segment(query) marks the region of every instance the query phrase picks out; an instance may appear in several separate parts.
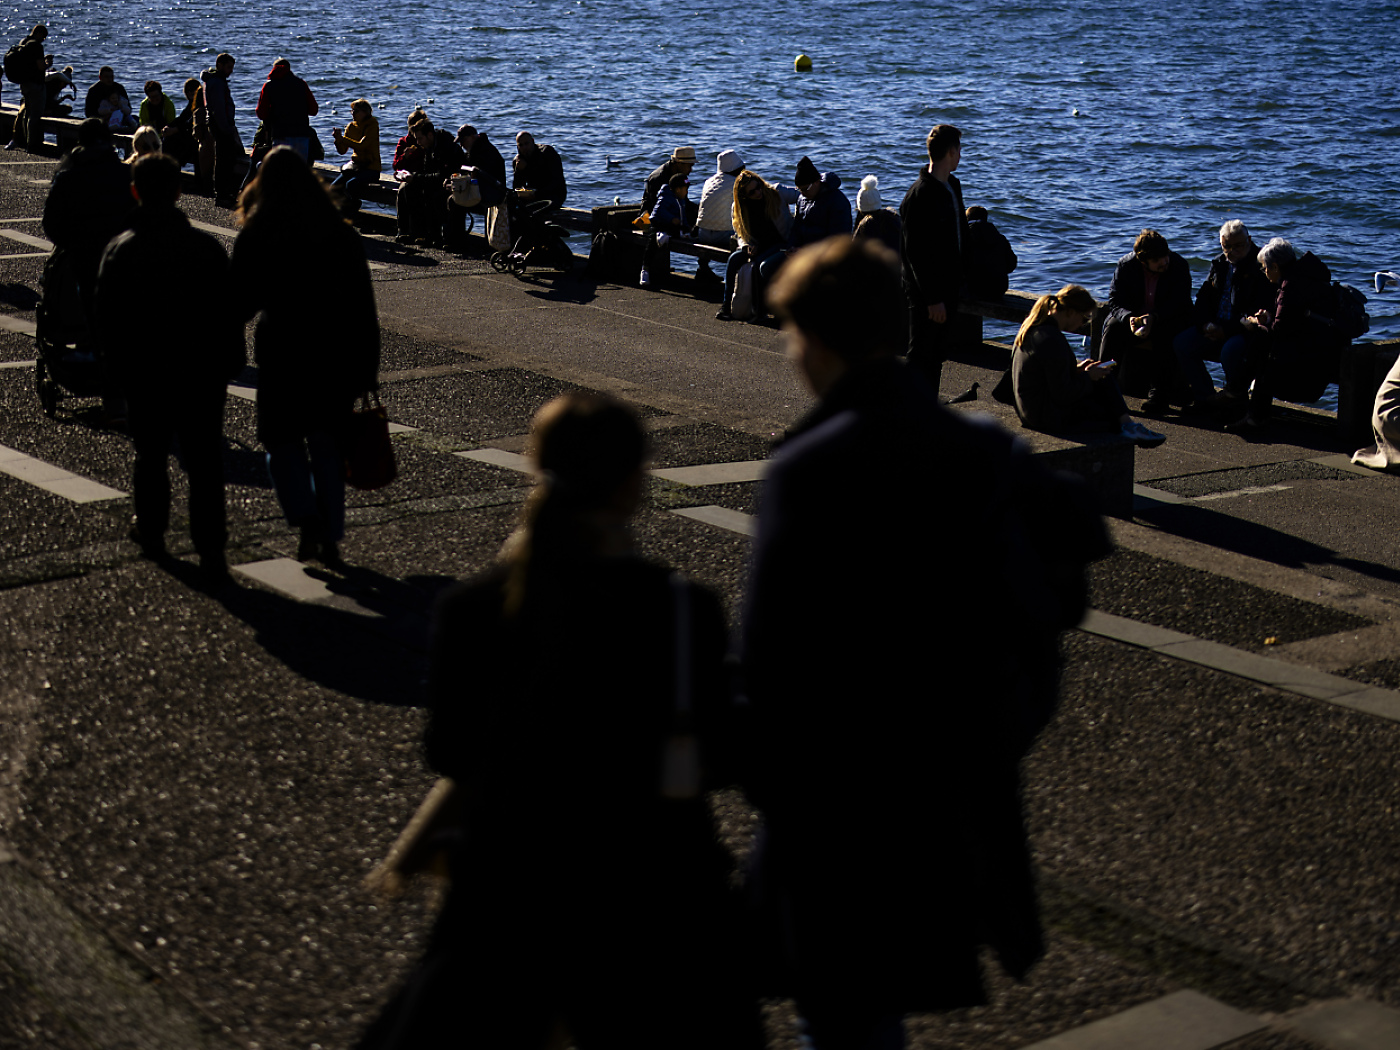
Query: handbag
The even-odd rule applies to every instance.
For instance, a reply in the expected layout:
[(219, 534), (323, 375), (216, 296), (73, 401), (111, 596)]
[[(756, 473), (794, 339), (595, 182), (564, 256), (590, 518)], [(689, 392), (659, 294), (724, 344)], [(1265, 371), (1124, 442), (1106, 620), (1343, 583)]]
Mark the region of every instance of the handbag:
[(345, 446), (345, 475), (347, 483), (356, 489), (371, 490), (386, 486), (397, 477), (397, 467), (392, 444), (389, 434), (387, 414), (377, 394), (370, 391), (362, 396), (361, 404), (352, 411), (348, 425)]
[(737, 273), (730, 306), (730, 313), (733, 318), (739, 320), (747, 320), (754, 315), (752, 282), (753, 266), (752, 262), (746, 262), (739, 269)]
[(487, 237), (490, 247), (496, 251), (509, 252), (512, 245), (508, 207), (504, 203), (489, 208), (487, 214)]
[(458, 206), (465, 209), (469, 209), (478, 205), (482, 200), (482, 195), (477, 181), (467, 174), (454, 174), (451, 179), (451, 200)]

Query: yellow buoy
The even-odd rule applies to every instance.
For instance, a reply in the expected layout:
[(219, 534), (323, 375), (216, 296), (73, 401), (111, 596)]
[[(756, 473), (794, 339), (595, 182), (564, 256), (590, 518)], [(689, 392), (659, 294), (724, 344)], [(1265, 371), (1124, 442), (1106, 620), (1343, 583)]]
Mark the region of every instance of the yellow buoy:
[(800, 72), (812, 71), (812, 61), (810, 57), (805, 54), (798, 54), (794, 61), (794, 70)]

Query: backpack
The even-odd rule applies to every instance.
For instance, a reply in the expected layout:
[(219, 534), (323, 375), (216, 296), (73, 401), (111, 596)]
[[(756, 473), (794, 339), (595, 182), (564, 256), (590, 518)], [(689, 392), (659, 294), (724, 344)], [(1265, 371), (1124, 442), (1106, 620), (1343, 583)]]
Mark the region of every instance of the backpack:
[(1365, 307), (1368, 298), (1358, 289), (1349, 285), (1333, 282), (1332, 290), (1336, 304), (1332, 324), (1339, 334), (1349, 341), (1356, 339), (1367, 333), (1370, 327), (1369, 317)]
[(586, 270), (589, 277), (598, 280), (608, 280), (614, 276), (619, 267), (621, 250), (620, 240), (618, 234), (605, 230), (596, 234), (592, 239)]
[(26, 37), (23, 41), (10, 47), (5, 54), (3, 62), (3, 71), (6, 78), (13, 83), (18, 84), (23, 83), (24, 75), (28, 72), (30, 81), (35, 79), (32, 68), (25, 70), (24, 65), (24, 49), (30, 44), (30, 38)]

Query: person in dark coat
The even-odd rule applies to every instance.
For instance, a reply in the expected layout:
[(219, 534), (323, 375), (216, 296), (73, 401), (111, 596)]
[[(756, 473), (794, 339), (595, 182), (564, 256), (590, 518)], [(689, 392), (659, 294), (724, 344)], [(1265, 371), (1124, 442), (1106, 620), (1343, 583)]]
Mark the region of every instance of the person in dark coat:
[(908, 303), (908, 361), (923, 371), (936, 391), (939, 387), (942, 364), (947, 358), (966, 281), (964, 259), (968, 236), (961, 186), (954, 173), (961, 159), (960, 129), (942, 123), (931, 130), (926, 141), (929, 161), (907, 193), (899, 209), (902, 225), (901, 280)]
[(843, 234), (850, 236), (853, 229), (852, 204), (841, 190), (842, 180), (833, 172), (820, 173), (810, 158), (803, 156), (798, 165), (794, 180), (800, 194), (788, 239), (794, 249), (833, 236)]
[(1080, 285), (1067, 285), (1055, 294), (1039, 297), (1016, 335), (1008, 374), (1013, 403), (1024, 427), (1044, 432), (1062, 434), (1087, 431), (1118, 432), (1122, 437), (1144, 447), (1157, 447), (1166, 439), (1132, 418), (1113, 377), (1114, 362), (1079, 360), (1069, 344), (1064, 333), (1081, 331), (1087, 326), (1098, 304), (1090, 292)]
[[(206, 294), (209, 287), (224, 289), (228, 258), (219, 240), (194, 228), (177, 206), (180, 175), (177, 162), (164, 154), (148, 154), (131, 166), (134, 193), (139, 202), (127, 230), (110, 242), (102, 258), (95, 295), (99, 337), (112, 368), (125, 393), (135, 454), (133, 493), (136, 521), (132, 536), (146, 557), (163, 558), (171, 503), (167, 463), (172, 440), (178, 437), (183, 465), (189, 477), (189, 512), (191, 535), (206, 580), (215, 585), (229, 580), (224, 554), (226, 538), (223, 461), (223, 418), (227, 383), (243, 368), (245, 354), (241, 322), (227, 296)], [(153, 287), (162, 290), (161, 335), (133, 322), (131, 310)]]
[(462, 166), (474, 169), (473, 175), (481, 191), (482, 201), (470, 208), (464, 208), (449, 198), (446, 205), (448, 217), (444, 227), (444, 237), (448, 247), (458, 249), (465, 247), (465, 224), (467, 211), (484, 215), (490, 207), (500, 204), (509, 185), (504, 158), (485, 133), (481, 132), (471, 125), (465, 124), (458, 129), (456, 141), (462, 152)]
[(531, 133), (523, 131), (516, 135), (517, 154), (512, 163), (512, 188), (521, 202), (547, 200), (551, 202), (548, 212), (563, 206), (567, 195), (567, 185), (560, 156), (552, 145), (538, 145)]
[[(1258, 249), (1242, 221), (1232, 220), (1220, 227), (1219, 240), (1222, 251), (1212, 262), (1208, 276), (1199, 287), (1192, 324), (1178, 335), (1173, 345), (1182, 379), (1188, 386), (1194, 404), (1204, 403), (1216, 393), (1204, 360), (1229, 362), (1226, 373), (1242, 374), (1251, 336), (1243, 324), (1243, 319), (1270, 305), (1275, 297), (1273, 288), (1264, 277), (1257, 261)], [(1246, 391), (1231, 389), (1227, 384), (1223, 400), (1243, 400)]]
[(293, 149), (276, 146), (267, 156), (252, 183), (244, 190), (237, 215), (243, 226), (233, 245), (227, 289), (243, 321), (258, 314), (253, 351), (258, 368), (258, 436), (265, 449), (273, 486), (288, 523), (299, 532), (298, 560), (317, 559), (332, 565), (340, 563), (338, 544), (344, 533), (344, 470), (343, 437), (356, 397), (378, 388), (380, 336), (372, 282), (360, 237), (340, 215), (328, 189)]
[(1245, 329), (1259, 337), (1251, 342), (1248, 354), (1227, 373), (1227, 387), (1250, 392), (1246, 415), (1226, 425), (1226, 430), (1252, 437), (1260, 435), (1271, 415), (1273, 397), (1305, 403), (1321, 399), (1328, 383), (1335, 379), (1338, 365), (1338, 339), (1330, 323), (1336, 308), (1329, 268), (1310, 251), (1299, 258), (1290, 242), (1282, 238), (1271, 239), (1258, 254), (1259, 266), (1265, 278), (1278, 289), (1273, 304), (1241, 320)]
[(1010, 273), (1014, 271), (1019, 261), (1008, 240), (991, 221), (985, 207), (973, 206), (966, 210), (968, 239), (966, 255), (969, 295), (983, 299), (1000, 299), (1008, 290)]
[[(43, 230), (56, 247), (45, 269), (45, 297), (58, 290), (49, 285), (65, 273), (71, 275), (82, 316), (65, 319), (76, 328), (91, 325), (96, 315), (94, 299), (99, 265), (108, 242), (125, 229), (136, 203), (131, 194), (131, 170), (114, 151), (106, 124), (99, 118), (90, 118), (79, 124), (77, 145), (57, 168), (43, 211)], [(96, 347), (102, 375), (103, 412), (108, 425), (121, 427), (126, 420), (126, 408), (116, 377), (110, 372), (100, 340)]]
[[(731, 863), (716, 838), (702, 790), (723, 785), (733, 733), (723, 665), (727, 631), (716, 595), (635, 554), (628, 528), (643, 491), (644, 430), (631, 410), (603, 396), (575, 391), (550, 402), (535, 417), (532, 452), (542, 476), (496, 568), (448, 593), (438, 606), (431, 648), (430, 715), (423, 742), (429, 765), (454, 782), (463, 829), (450, 858), (451, 889), (420, 967), (359, 1043), (360, 1050), (446, 1050), (459, 1047), (541, 1047), (560, 1024), (579, 1050), (762, 1049), (757, 996), (742, 976), (747, 959), (727, 886)], [(680, 731), (694, 734), (708, 776), (680, 777), (683, 765), (666, 761)]]
[(857, 220), (852, 236), (856, 239), (874, 239), (893, 252), (899, 254), (901, 240), (901, 223), (897, 212), (884, 206), (878, 186), (878, 178), (872, 174), (863, 178), (857, 196)]
[(405, 166), (395, 171), (401, 182), (396, 204), (400, 243), (426, 246), (443, 243), (444, 230), (448, 217), (446, 204), (449, 192), (449, 177), (459, 171), (463, 162), (462, 152), (452, 135), (436, 128), (431, 121), (425, 118), (411, 125), (409, 136), (413, 141), (413, 149), (406, 154), (403, 161)]
[(1183, 404), (1191, 399), (1179, 377), (1173, 347), (1176, 336), (1191, 323), (1193, 314), (1190, 267), (1182, 256), (1171, 251), (1165, 238), (1155, 230), (1145, 228), (1135, 240), (1133, 252), (1120, 258), (1112, 280), (1102, 338), (1095, 354), (1096, 359), (1118, 361), (1120, 387), (1131, 396), (1147, 396), (1142, 410), (1151, 414), (1165, 411), (1173, 404)]
[[(991, 944), (1007, 972), (1022, 978), (1043, 951), (1021, 809), (1018, 763), (1052, 713), (1056, 696), (1056, 636), (1083, 612), (1082, 563), (1107, 550), (1102, 525), (1077, 487), (1049, 478), (999, 426), (971, 422), (942, 407), (920, 372), (900, 363), (902, 298), (892, 255), (868, 241), (835, 238), (796, 253), (775, 279), (769, 297), (788, 334), (790, 355), (819, 402), (772, 457), (759, 512), (744, 624), (743, 663), (755, 739), (742, 784), (766, 822), (752, 878), (780, 965), (766, 994), (794, 996), (815, 1047), (900, 1046), (903, 1014), (985, 1003), (978, 946)], [(1051, 586), (1045, 551), (1063, 556), (1079, 586)], [(990, 625), (1017, 623), (1017, 645)]]
[(290, 61), (284, 57), (276, 59), (261, 90), (255, 112), (258, 118), (263, 122), (272, 145), (289, 145), (305, 159), (309, 160), (311, 127), (309, 118), (319, 112), (319, 106), (306, 82), (293, 74)]
[(215, 65), (201, 73), (209, 129), (214, 145), (213, 184), (216, 206), (232, 208), (237, 202), (238, 165), (248, 157), (236, 125), (236, 108), (231, 95), (229, 81), (235, 66), (235, 58), (226, 52), (217, 56)]
[(129, 94), (122, 84), (115, 80), (114, 70), (109, 66), (102, 66), (99, 70), (97, 82), (90, 86), (85, 96), (84, 107), (84, 117), (100, 117), (100, 109), (103, 103), (108, 101), (114, 93), (129, 104)]
[(650, 216), (662, 189), (669, 184), (676, 175), (682, 175), (689, 179), (697, 160), (694, 147), (685, 146), (676, 148), (667, 160), (651, 172), (645, 182), (640, 214)]
[(22, 107), (13, 131), (11, 142), (23, 144), (29, 153), (38, 153), (43, 145), (42, 119), (47, 108), (48, 94), (45, 81), (46, 73), (44, 44), (48, 35), (47, 26), (38, 23), (20, 43), (19, 50), (11, 62), (18, 73)]

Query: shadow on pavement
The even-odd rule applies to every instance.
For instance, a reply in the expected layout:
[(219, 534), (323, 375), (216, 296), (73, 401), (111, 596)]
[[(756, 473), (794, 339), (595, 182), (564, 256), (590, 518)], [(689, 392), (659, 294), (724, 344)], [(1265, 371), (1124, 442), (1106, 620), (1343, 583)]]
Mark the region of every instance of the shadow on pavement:
[(234, 583), (210, 589), (193, 563), (176, 560), (163, 567), (193, 589), (206, 591), (234, 616), (254, 629), (259, 646), (301, 677), (342, 694), (370, 703), (401, 707), (421, 706), (425, 701), (423, 686), (426, 674), (428, 630), (434, 595), (455, 581), (447, 577), (425, 576), (402, 582), (364, 568), (350, 567), (342, 574), (316, 569), (307, 572), (329, 587), (332, 597), (326, 602), (303, 602), (253, 584), (235, 573)]
[(1400, 584), (1400, 568), (1341, 555), (1336, 551), (1270, 527), (1198, 506), (1159, 504), (1149, 509), (1139, 509), (1135, 516), (1169, 533), (1252, 558), (1288, 567), (1333, 566), (1391, 585)]

